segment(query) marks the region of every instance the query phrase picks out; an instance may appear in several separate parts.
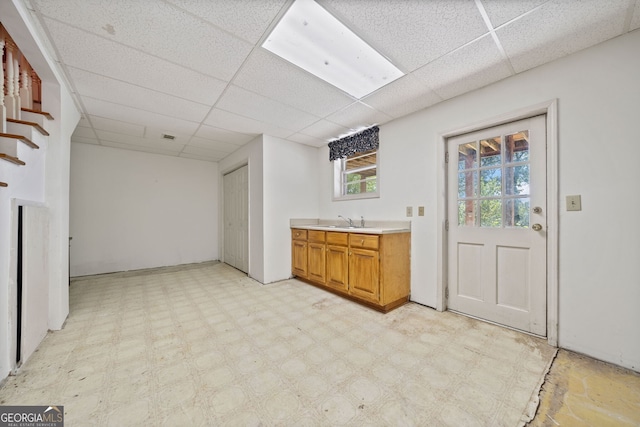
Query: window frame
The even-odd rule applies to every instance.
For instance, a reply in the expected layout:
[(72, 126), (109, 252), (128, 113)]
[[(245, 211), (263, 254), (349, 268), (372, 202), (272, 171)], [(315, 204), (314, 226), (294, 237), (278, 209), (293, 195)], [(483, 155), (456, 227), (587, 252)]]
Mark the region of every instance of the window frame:
[[(380, 165), (379, 156), (380, 152), (379, 148), (375, 148), (376, 160), (375, 166), (376, 172), (376, 192), (369, 192), (353, 194), (344, 194), (342, 189), (346, 188), (344, 184), (344, 178), (346, 175), (344, 169), (345, 161), (350, 157), (361, 155), (363, 153), (356, 153), (346, 158), (337, 159), (332, 161), (333, 165), (333, 195), (332, 200), (335, 201), (351, 200), (380, 198)], [(363, 169), (356, 169), (349, 172), (353, 173)], [(373, 167), (368, 167), (366, 169), (370, 169)]]

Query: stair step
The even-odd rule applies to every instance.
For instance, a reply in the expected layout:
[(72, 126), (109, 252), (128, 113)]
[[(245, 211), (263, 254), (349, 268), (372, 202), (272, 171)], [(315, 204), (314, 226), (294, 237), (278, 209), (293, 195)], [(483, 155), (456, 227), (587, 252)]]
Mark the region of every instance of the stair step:
[(21, 108), (21, 110), (26, 112), (38, 114), (42, 115), (45, 117), (50, 120), (54, 120), (53, 116), (51, 116), (51, 114), (47, 112), (34, 110), (31, 109)]
[(49, 133), (42, 127), (37, 123), (33, 122), (15, 119), (7, 118), (6, 121), (10, 123), (14, 123), (19, 124), (30, 126), (34, 128), (43, 135), (45, 136), (49, 136)]
[(24, 162), (16, 157), (14, 157), (4, 153), (0, 153), (0, 159), (13, 163), (17, 165), (25, 165), (25, 162)]
[(0, 133), (0, 137), (19, 140), (32, 148), (37, 149), (39, 149), (39, 146), (26, 137), (21, 135), (13, 134)]

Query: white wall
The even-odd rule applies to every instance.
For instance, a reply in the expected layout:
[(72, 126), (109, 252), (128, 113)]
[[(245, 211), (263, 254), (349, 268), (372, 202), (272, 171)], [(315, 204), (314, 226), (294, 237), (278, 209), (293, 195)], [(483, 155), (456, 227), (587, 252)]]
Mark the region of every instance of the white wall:
[(78, 276), (199, 262), (218, 259), (218, 164), (214, 163), (92, 145), (73, 143), (71, 150), (71, 173), (70, 234), (73, 238), (71, 245), (71, 276)]
[[(640, 113), (640, 30), (602, 44), (384, 125), (380, 130), (380, 199), (343, 202), (330, 202), (332, 169), (328, 161), (322, 169), (320, 217), (333, 217), (338, 214), (385, 219), (403, 218), (405, 206), (426, 205), (425, 217), (414, 217), (412, 221), (412, 299), (434, 307), (436, 303), (438, 246), (436, 202), (444, 190), (437, 187), (441, 160), (437, 156), (438, 134), (556, 98), (559, 104), (559, 206), (564, 207), (565, 195), (582, 194), (582, 212), (559, 211), (559, 346), (634, 369), (640, 370), (640, 310), (637, 306), (640, 302), (640, 193), (633, 186), (639, 182), (637, 121)], [(327, 149), (319, 151), (319, 158), (327, 160)]]
[(291, 277), (291, 240), (289, 218), (317, 218), (319, 205), (318, 196), (319, 183), (317, 173), (317, 148), (307, 146), (264, 135), (264, 239), (265, 245), (264, 249), (265, 265), (264, 283), (270, 283)]

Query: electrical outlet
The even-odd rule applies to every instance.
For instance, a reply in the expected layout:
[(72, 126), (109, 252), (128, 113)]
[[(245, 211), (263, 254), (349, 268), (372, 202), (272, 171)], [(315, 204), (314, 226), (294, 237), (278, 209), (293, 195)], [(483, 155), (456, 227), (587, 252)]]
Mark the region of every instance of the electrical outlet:
[(424, 206), (419, 206), (418, 209), (418, 216), (424, 216)]
[(406, 209), (406, 216), (408, 217), (412, 217), (413, 215), (413, 210), (412, 206), (407, 206)]
[(581, 211), (581, 196), (579, 195), (572, 195), (570, 196), (566, 196), (566, 210), (569, 211)]

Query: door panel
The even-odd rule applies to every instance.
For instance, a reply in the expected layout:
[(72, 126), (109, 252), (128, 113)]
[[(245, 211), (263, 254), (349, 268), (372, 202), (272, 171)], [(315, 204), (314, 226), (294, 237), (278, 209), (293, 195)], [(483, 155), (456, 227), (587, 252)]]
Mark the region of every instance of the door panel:
[(244, 272), (248, 272), (248, 166), (244, 166), (223, 176), (224, 198), (224, 262)]
[(448, 307), (453, 310), (540, 335), (546, 335), (546, 134), (544, 115), (510, 123), (451, 138), (447, 142), (449, 157), (447, 177), (448, 219), (449, 223), (448, 244)]

